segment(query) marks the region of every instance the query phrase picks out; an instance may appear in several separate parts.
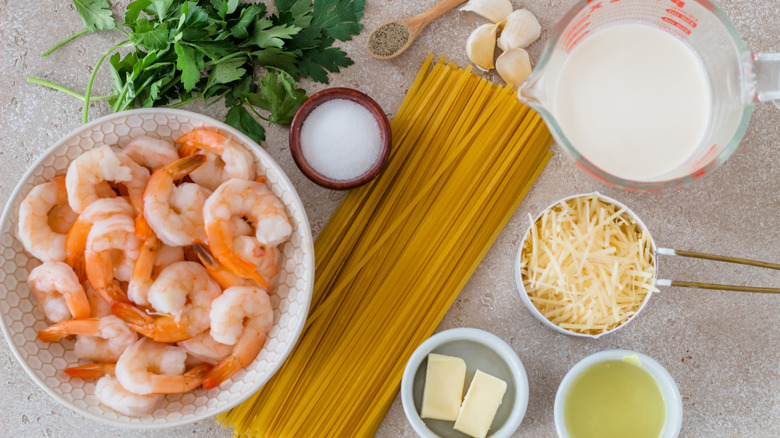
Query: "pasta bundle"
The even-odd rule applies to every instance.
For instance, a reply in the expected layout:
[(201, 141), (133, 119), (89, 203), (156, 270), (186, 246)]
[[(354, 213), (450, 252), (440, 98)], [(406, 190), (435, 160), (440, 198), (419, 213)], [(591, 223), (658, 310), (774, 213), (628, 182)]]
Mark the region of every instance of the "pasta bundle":
[(431, 335), (548, 160), (552, 137), (538, 114), (518, 102), (513, 92), (441, 59), (431, 67), (432, 56), (428, 57), (392, 122), (393, 148), (384, 173), (367, 185), (349, 192), (315, 242), (316, 266), (314, 293), (309, 318), (298, 343), (281, 369), (257, 394), (217, 419), (235, 430), (237, 435), (256, 437), (365, 437), (374, 435), (398, 390), (405, 364), (416, 347)]

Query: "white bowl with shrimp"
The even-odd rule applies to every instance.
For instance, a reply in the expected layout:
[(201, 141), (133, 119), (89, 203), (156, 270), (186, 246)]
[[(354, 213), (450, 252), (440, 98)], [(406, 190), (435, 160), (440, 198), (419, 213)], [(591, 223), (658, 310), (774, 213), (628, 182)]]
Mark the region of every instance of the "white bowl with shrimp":
[[(311, 231), (302, 203), (291, 183), (282, 170), (266, 152), (238, 130), (206, 116), (186, 111), (170, 109), (139, 109), (112, 114), (80, 127), (60, 140), (38, 159), (26, 173), (13, 191), (0, 221), (0, 325), (14, 355), (31, 378), (47, 393), (59, 402), (86, 417), (115, 426), (154, 429), (169, 427), (195, 422), (228, 410), (248, 398), (267, 382), (283, 363), (293, 348), (304, 326), (312, 294), (314, 274), (314, 252)], [(27, 275), (41, 263), (26, 252), (17, 237), (19, 204), (35, 185), (51, 180), (56, 175), (64, 174), (69, 163), (80, 154), (101, 144), (124, 146), (131, 138), (141, 135), (171, 139), (202, 126), (231, 136), (245, 146), (255, 157), (258, 175), (267, 177), (266, 184), (284, 203), (293, 228), (292, 237), (280, 247), (284, 258), (275, 291), (271, 296), (274, 313), (274, 323), (263, 349), (252, 363), (220, 386), (207, 391), (201, 388), (185, 394), (167, 395), (152, 414), (140, 417), (126, 416), (100, 404), (94, 396), (96, 381), (70, 378), (61, 370), (89, 362), (78, 360), (73, 352), (74, 341), (65, 340), (57, 343), (43, 343), (37, 339), (38, 332), (49, 325), (26, 283)]]

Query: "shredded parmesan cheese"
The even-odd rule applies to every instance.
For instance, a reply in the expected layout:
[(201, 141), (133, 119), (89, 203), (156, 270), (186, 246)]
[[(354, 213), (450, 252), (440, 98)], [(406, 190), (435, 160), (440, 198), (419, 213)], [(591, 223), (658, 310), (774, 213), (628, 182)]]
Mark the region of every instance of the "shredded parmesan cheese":
[(649, 292), (658, 291), (654, 286), (655, 261), (650, 236), (626, 211), (591, 194), (561, 202), (548, 209), (533, 224), (524, 243), (520, 266), (525, 288), (533, 304), (547, 319), (564, 329), (579, 333), (595, 335), (615, 328), (636, 314)]

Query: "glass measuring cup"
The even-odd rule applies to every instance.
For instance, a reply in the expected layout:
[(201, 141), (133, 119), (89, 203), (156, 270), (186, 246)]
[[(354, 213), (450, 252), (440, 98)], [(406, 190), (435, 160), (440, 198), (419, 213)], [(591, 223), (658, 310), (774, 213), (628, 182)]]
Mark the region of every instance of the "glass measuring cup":
[[(756, 102), (773, 101), (780, 109), (780, 54), (751, 53), (725, 14), (707, 0), (579, 0), (557, 24), (535, 69), (518, 91), (518, 98), (541, 114), (557, 141), (579, 166), (598, 179), (626, 189), (652, 191), (675, 187), (693, 180), (715, 169), (731, 155), (743, 137)], [(600, 29), (627, 23), (646, 24), (662, 30), (681, 40), (697, 55), (708, 78), (711, 106), (707, 129), (700, 143), (691, 156), (674, 169), (653, 179), (640, 181), (621, 178), (604, 171), (583, 156), (575, 145), (566, 137), (556, 119), (555, 112), (556, 93), (562, 68), (572, 50), (586, 38)]]

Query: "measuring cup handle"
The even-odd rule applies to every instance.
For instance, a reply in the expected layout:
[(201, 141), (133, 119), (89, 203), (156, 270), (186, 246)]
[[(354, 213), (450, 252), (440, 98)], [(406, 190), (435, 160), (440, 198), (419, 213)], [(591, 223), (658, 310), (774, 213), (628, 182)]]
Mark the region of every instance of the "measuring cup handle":
[(772, 101), (776, 107), (780, 108), (780, 53), (754, 53), (752, 56), (752, 68), (755, 80), (755, 91), (753, 99), (760, 102)]

